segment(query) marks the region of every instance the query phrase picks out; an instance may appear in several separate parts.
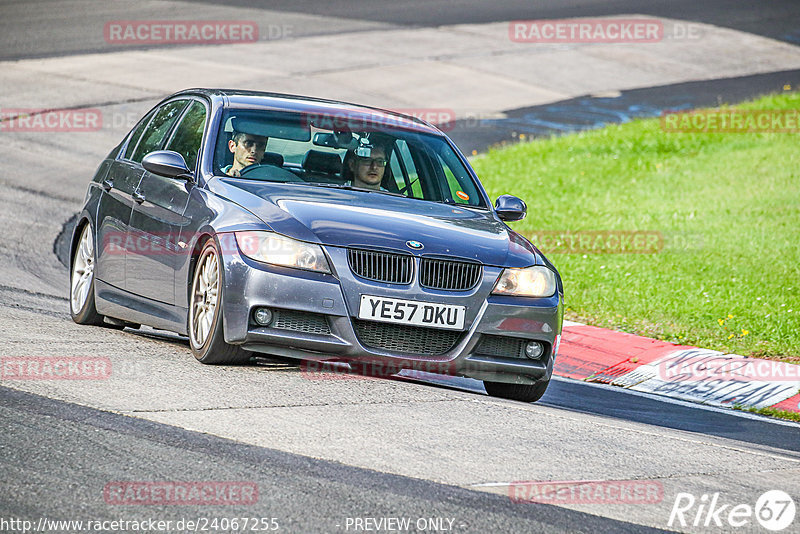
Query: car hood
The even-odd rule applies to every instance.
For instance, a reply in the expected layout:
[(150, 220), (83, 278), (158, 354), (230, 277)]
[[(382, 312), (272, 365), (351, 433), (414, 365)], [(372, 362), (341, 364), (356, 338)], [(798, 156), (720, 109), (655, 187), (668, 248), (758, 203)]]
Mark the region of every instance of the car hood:
[[(291, 184), (277, 184), (225, 178), (217, 181), (216, 192), (247, 209), (260, 218), (276, 232), (298, 239), (333, 246), (393, 249), (419, 255), (442, 255), (476, 260), (488, 265), (522, 267), (542, 263), (534, 247), (522, 236), (512, 231), (489, 211), (463, 208), (455, 205), (415, 200), (378, 193)], [(418, 241), (425, 247), (420, 250), (412, 250), (406, 241)]]

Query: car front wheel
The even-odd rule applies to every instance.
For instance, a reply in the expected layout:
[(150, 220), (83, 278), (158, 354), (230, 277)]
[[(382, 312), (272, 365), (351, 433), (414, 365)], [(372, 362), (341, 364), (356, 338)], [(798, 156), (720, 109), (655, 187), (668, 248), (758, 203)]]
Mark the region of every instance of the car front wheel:
[(231, 364), (247, 362), (251, 354), (238, 346), (226, 343), (224, 339), (222, 310), (224, 291), (221, 274), (221, 258), (214, 240), (209, 238), (202, 249), (193, 274), (191, 287), (188, 326), (191, 350), (199, 362), (206, 364)]
[(490, 396), (503, 398), (525, 402), (536, 402), (543, 396), (549, 384), (549, 380), (544, 380), (532, 385), (528, 384), (520, 384), (484, 381), (484, 386), (487, 392)]

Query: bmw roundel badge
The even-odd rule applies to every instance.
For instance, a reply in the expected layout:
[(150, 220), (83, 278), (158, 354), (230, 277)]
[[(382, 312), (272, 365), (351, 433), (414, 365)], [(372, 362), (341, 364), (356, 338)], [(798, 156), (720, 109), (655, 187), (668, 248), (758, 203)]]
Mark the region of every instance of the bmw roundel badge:
[(406, 241), (406, 245), (410, 248), (416, 250), (420, 250), (424, 248), (424, 246), (421, 242), (412, 240)]

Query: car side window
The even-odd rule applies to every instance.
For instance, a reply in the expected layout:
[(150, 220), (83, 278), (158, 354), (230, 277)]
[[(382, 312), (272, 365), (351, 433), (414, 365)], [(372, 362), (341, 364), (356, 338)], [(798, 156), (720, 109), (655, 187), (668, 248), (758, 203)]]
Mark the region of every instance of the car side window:
[(149, 123), (153, 116), (154, 112), (150, 112), (136, 127), (130, 137), (125, 151), (124, 158), (130, 160), (135, 149), (142, 134)]
[(189, 100), (176, 100), (168, 103), (161, 107), (156, 113), (154, 117), (144, 132), (133, 155), (132, 160), (140, 163), (145, 155), (160, 148), (166, 136), (176, 121), (187, 104)]
[(200, 101), (193, 101), (177, 127), (170, 141), (165, 149), (174, 151), (182, 155), (189, 169), (194, 171), (204, 131), (206, 115), (206, 108)]

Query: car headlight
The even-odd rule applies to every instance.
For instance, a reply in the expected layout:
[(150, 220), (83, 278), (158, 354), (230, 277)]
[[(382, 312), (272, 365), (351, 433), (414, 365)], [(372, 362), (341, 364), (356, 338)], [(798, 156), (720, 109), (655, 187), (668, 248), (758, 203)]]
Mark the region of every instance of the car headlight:
[(492, 293), (495, 294), (519, 296), (534, 297), (550, 297), (556, 292), (556, 280), (554, 272), (548, 268), (543, 266), (533, 266), (519, 269), (509, 268), (504, 269), (499, 278)]
[(236, 241), (240, 251), (246, 256), (256, 261), (293, 268), (330, 273), (330, 269), (326, 258), (320, 246), (300, 241), (271, 232), (261, 231), (247, 231), (243, 232), (235, 232)]

